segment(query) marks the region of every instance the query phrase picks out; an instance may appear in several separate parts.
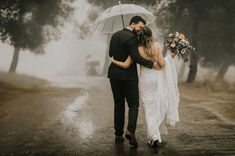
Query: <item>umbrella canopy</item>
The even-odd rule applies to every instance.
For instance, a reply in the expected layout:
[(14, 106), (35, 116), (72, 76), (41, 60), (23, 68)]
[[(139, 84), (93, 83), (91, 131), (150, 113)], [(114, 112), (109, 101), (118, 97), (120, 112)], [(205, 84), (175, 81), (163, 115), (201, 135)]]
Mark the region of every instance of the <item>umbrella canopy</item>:
[(105, 10), (96, 20), (96, 25), (95, 30), (104, 32), (105, 33), (112, 33), (122, 29), (123, 28), (128, 26), (131, 18), (136, 15), (138, 15), (144, 18), (148, 24), (153, 22), (155, 18), (152, 13), (148, 11), (144, 8), (140, 6), (132, 4), (120, 4), (120, 2), (119, 1), (119, 5), (116, 5)]

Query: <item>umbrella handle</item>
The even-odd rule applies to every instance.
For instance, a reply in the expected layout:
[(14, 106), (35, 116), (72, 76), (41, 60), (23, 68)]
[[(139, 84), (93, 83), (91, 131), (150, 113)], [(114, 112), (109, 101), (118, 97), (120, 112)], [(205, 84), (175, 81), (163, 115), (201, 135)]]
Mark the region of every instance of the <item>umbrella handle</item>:
[[(124, 22), (123, 15), (121, 13), (121, 16), (123, 28), (125, 27)], [(121, 1), (119, 1), (119, 5), (121, 5)]]
[(123, 28), (125, 28), (124, 23), (123, 15), (121, 15), (122, 22)]

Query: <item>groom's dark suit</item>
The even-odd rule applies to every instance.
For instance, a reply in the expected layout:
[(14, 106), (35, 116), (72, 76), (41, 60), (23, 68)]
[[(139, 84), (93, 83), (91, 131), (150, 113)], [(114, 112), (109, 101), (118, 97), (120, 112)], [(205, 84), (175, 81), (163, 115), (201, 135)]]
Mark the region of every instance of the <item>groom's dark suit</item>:
[(125, 28), (125, 29), (119, 31), (113, 34), (110, 43), (109, 52), (109, 56), (114, 58), (116, 60), (124, 62), (130, 54), (134, 61), (132, 65), (128, 68), (124, 69), (113, 64), (110, 65), (108, 73), (108, 79), (109, 77), (113, 94), (114, 102), (114, 119), (115, 133), (118, 137), (123, 135), (124, 122), (125, 114), (125, 98), (128, 104), (129, 110), (128, 131), (135, 133), (136, 125), (138, 114), (139, 101), (138, 80), (137, 67), (136, 62), (149, 68), (153, 68), (153, 62), (146, 60), (139, 55), (138, 48), (139, 42), (137, 36), (130, 30)]

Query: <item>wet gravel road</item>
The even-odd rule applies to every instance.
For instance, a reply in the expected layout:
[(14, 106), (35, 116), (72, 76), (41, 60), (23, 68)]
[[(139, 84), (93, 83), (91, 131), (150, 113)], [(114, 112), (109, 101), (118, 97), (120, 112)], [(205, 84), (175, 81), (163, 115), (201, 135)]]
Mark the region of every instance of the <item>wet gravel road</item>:
[(184, 85), (180, 86), (181, 97), (180, 110), (180, 123), (174, 128), (169, 128), (169, 134), (163, 137), (163, 142), (158, 149), (153, 149), (147, 146), (146, 127), (142, 106), (140, 109), (136, 134), (139, 146), (135, 148), (130, 147), (127, 141), (120, 145), (115, 145), (114, 141), (113, 126), (113, 107), (112, 96), (108, 80), (104, 78), (96, 78), (94, 77), (76, 81), (79, 89), (60, 88), (51, 88), (40, 90), (22, 90), (18, 89), (5, 91), (1, 90), (0, 101), (0, 156), (17, 155), (53, 155), (57, 156), (68, 155), (118, 155), (149, 156), (154, 155), (165, 156), (190, 155), (215, 156), (219, 155), (230, 156), (235, 155), (235, 100), (234, 95), (229, 95), (221, 93), (214, 93), (204, 92), (200, 89), (195, 89), (189, 86)]

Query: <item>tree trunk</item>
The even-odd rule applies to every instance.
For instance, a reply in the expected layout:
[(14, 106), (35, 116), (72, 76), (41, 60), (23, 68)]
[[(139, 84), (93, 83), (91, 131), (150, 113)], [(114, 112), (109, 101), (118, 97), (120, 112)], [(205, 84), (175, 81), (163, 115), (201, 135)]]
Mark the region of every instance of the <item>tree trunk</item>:
[[(197, 73), (198, 65), (198, 54), (193, 52), (190, 56), (190, 63), (188, 76), (186, 82), (189, 83), (193, 83), (195, 81)], [(195, 18), (193, 25), (193, 35), (192, 40), (193, 46), (197, 48), (197, 41), (198, 43), (197, 38), (198, 26), (199, 24), (197, 18)], [(199, 16), (195, 15), (193, 16), (197, 17)]]
[(198, 67), (197, 69), (198, 63), (198, 55), (196, 53), (192, 53), (190, 57), (190, 64), (189, 69), (190, 67), (188, 75), (186, 82), (189, 83), (193, 83), (195, 81), (197, 73)]
[(107, 41), (107, 46), (106, 50), (105, 59), (103, 70), (103, 76), (106, 76), (107, 75), (110, 62), (109, 51), (109, 47), (110, 41), (112, 34), (108, 34)]
[(19, 56), (20, 48), (16, 47), (15, 46), (14, 51), (13, 57), (9, 71), (9, 73), (15, 73), (17, 67)]
[(226, 59), (225, 59), (222, 64), (220, 69), (216, 77), (216, 81), (218, 82), (219, 81), (223, 81), (225, 75), (227, 71), (231, 64), (231, 61)]
[(184, 77), (184, 75), (186, 67), (186, 63), (182, 61), (182, 66), (181, 64), (180, 70), (178, 75), (178, 79), (179, 81), (183, 81)]

